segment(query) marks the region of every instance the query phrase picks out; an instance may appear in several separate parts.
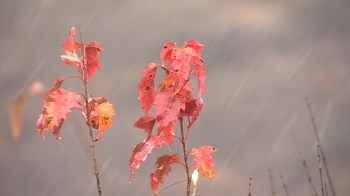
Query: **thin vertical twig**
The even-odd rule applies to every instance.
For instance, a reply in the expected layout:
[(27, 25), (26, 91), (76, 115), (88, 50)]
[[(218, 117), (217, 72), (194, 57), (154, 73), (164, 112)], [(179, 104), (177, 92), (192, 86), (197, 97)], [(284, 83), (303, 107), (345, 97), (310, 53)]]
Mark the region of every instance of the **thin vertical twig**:
[(309, 112), (309, 113), (313, 127), (314, 132), (316, 137), (317, 142), (320, 148), (320, 152), (322, 157), (323, 164), (324, 164), (328, 181), (331, 191), (333, 196), (336, 196), (335, 189), (334, 189), (330, 174), (328, 168), (325, 156), (320, 140), (314, 118), (312, 111), (311, 106), (308, 101), (308, 98), (305, 98)]
[(282, 183), (287, 196), (289, 196), (289, 194), (287, 190), (287, 187), (283, 180), (283, 175), (280, 175), (281, 181)]
[(190, 177), (188, 161), (188, 156), (186, 150), (186, 142), (183, 126), (183, 119), (181, 116), (179, 119), (180, 123), (181, 133), (181, 139), (182, 139), (181, 141), (183, 148), (184, 161), (187, 178), (187, 188), (186, 195), (189, 196), (190, 196), (191, 177)]
[(275, 190), (274, 186), (273, 177), (272, 169), (270, 168), (268, 169), (270, 182), (271, 188), (271, 190), (272, 196), (275, 196)]
[(300, 151), (299, 153), (300, 157), (301, 157), (304, 168), (307, 175), (310, 189), (311, 193), (312, 196), (314, 196), (313, 192), (314, 193), (315, 193), (316, 196), (318, 196), (318, 194), (316, 190), (312, 181), (311, 177), (307, 168), (306, 160), (302, 157), (302, 153)]
[(321, 190), (322, 196), (324, 196), (324, 189), (323, 184), (322, 169), (320, 157), (320, 147), (321, 146), (317, 145), (318, 151), (317, 160), (318, 158), (319, 168), (320, 180), (321, 186)]
[(249, 192), (248, 196), (251, 196), (251, 186), (252, 182), (251, 184), (252, 180), (252, 177), (250, 177), (249, 180)]
[(100, 184), (99, 174), (97, 166), (96, 156), (95, 149), (94, 141), (93, 132), (91, 125), (91, 117), (90, 119), (91, 112), (88, 106), (88, 92), (87, 85), (88, 87), (87, 74), (87, 66), (85, 60), (85, 50), (83, 42), (82, 33), (80, 33), (80, 36), (82, 48), (83, 70), (83, 84), (84, 92), (85, 98), (84, 96), (86, 107), (86, 116), (88, 123), (90, 138), (90, 147), (91, 149), (93, 162), (96, 180), (98, 191), (99, 196), (102, 196), (102, 192)]

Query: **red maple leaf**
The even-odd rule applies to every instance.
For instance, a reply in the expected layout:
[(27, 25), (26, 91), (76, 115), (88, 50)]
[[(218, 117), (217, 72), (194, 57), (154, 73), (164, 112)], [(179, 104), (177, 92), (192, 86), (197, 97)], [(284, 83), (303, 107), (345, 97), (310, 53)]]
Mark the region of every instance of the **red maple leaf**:
[(210, 179), (214, 177), (215, 175), (215, 171), (213, 168), (214, 163), (210, 154), (214, 153), (217, 149), (211, 146), (203, 146), (199, 148), (198, 149), (194, 148), (189, 152), (189, 154), (194, 156), (194, 160), (193, 161), (195, 168), (200, 170), (202, 175), (207, 178)]
[(164, 182), (164, 177), (169, 175), (169, 174), (171, 170), (171, 166), (169, 166), (173, 163), (181, 163), (180, 157), (177, 155), (165, 155), (158, 158), (156, 163), (155, 163), (157, 166), (156, 171), (150, 175), (151, 180), (150, 184), (151, 188), (156, 195), (158, 195), (159, 184), (163, 184)]
[(158, 67), (159, 66), (154, 63), (150, 63), (149, 65), (144, 68), (143, 72), (144, 76), (139, 83), (138, 82), (137, 88), (139, 91), (138, 99), (141, 103), (142, 108), (144, 112), (144, 113), (148, 113), (151, 109), (152, 108), (153, 102), (156, 96), (156, 91), (154, 81), (156, 75), (156, 71)]
[(163, 65), (165, 61), (168, 61), (168, 63), (171, 57), (172, 50), (176, 47), (176, 43), (170, 42), (166, 42), (168, 43), (165, 43), (164, 47), (161, 49), (160, 56), (162, 63)]
[(134, 126), (137, 128), (142, 129), (144, 129), (145, 137), (146, 135), (146, 141), (150, 136), (152, 131), (155, 123), (156, 121), (156, 117), (153, 116), (148, 114), (146, 114), (143, 116), (135, 122)]
[(131, 173), (130, 177), (132, 176), (135, 170), (139, 168), (140, 164), (146, 160), (149, 153), (151, 153), (152, 149), (155, 148), (161, 148), (161, 147), (164, 142), (164, 138), (158, 135), (152, 135), (154, 136), (150, 136), (149, 139), (143, 142), (142, 142), (135, 146), (133, 151), (132, 155), (129, 160)]
[(64, 119), (66, 119), (68, 115), (71, 111), (71, 109), (76, 108), (81, 108), (82, 106), (80, 102), (80, 96), (77, 94), (57, 87), (63, 82), (59, 82), (56, 80), (54, 87), (49, 90), (44, 99), (44, 104), (42, 112), (39, 117), (37, 124), (37, 132), (38, 130), (42, 136), (42, 131), (53, 130), (56, 139), (60, 139), (59, 135), (59, 131), (62, 125)]
[(70, 34), (67, 40), (63, 44), (64, 51), (66, 52), (66, 55), (61, 55), (61, 59), (64, 60), (62, 61), (69, 65), (75, 65), (80, 66), (81, 62), (76, 52), (76, 50), (81, 48), (82, 47), (80, 43), (78, 42), (74, 42), (74, 37), (76, 34), (76, 28), (72, 27)]
[[(98, 52), (103, 52), (104, 50), (101, 45), (97, 42), (90, 42), (86, 44), (85, 49), (85, 60), (87, 72), (87, 80), (89, 79), (96, 73), (97, 69), (100, 69), (100, 60), (98, 56)], [(83, 67), (79, 65), (78, 69), (81, 75), (83, 76)]]

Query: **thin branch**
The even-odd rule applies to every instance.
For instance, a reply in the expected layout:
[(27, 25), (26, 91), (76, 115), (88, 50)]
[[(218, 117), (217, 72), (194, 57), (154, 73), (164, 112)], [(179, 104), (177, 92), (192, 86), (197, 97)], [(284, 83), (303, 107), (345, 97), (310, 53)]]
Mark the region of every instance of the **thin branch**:
[(181, 131), (182, 142), (184, 158), (185, 167), (187, 178), (187, 188), (186, 195), (189, 196), (190, 196), (191, 177), (190, 176), (188, 162), (188, 155), (186, 151), (186, 141), (183, 128), (183, 118), (181, 117), (179, 118)]
[(251, 184), (252, 180), (252, 177), (250, 177), (249, 182), (249, 192), (248, 196), (251, 196), (251, 186), (252, 182)]
[(299, 153), (300, 157), (301, 157), (304, 168), (307, 175), (310, 189), (311, 193), (312, 196), (314, 196), (314, 192), (316, 196), (318, 196), (318, 194), (316, 190), (312, 181), (311, 177), (307, 168), (306, 160), (302, 157), (302, 153), (300, 151)]
[(283, 175), (280, 175), (281, 181), (282, 183), (287, 196), (289, 196), (289, 194), (287, 190), (287, 187), (283, 180)]
[(320, 140), (314, 118), (312, 111), (311, 106), (308, 101), (308, 98), (305, 98), (309, 112), (309, 113), (313, 127), (314, 132), (316, 137), (317, 142), (320, 147), (321, 157), (322, 155), (322, 160), (324, 164), (326, 172), (327, 177), (331, 191), (333, 196), (336, 196), (335, 189), (334, 189), (330, 174), (328, 168), (325, 156)]
[(270, 182), (271, 188), (271, 190), (272, 196), (275, 196), (275, 191), (273, 179), (272, 169), (270, 168), (268, 169)]
[(93, 162), (94, 164), (94, 168), (96, 180), (98, 191), (99, 196), (102, 196), (102, 192), (100, 184), (99, 173), (97, 168), (97, 164), (96, 157), (94, 141), (93, 132), (91, 125), (91, 117), (90, 119), (91, 112), (88, 106), (88, 101), (87, 96), (88, 98), (88, 92), (87, 88), (88, 84), (87, 79), (87, 66), (85, 60), (85, 51), (83, 42), (82, 33), (80, 33), (80, 37), (82, 46), (83, 72), (83, 85), (85, 96), (86, 112), (86, 116), (88, 123), (89, 130), (90, 136), (90, 140), (91, 138), (90, 144), (92, 155)]
[(324, 196), (324, 191), (323, 182), (322, 173), (322, 169), (320, 157), (320, 147), (321, 146), (317, 145), (318, 151), (318, 155), (317, 157), (319, 165), (319, 172), (320, 176), (321, 190), (322, 196)]
[[(187, 178), (183, 178), (185, 179), (182, 179), (173, 183), (170, 184), (158, 190), (158, 193), (172, 186), (187, 180)], [(155, 194), (151, 194), (153, 195), (149, 195), (151, 196), (155, 196)]]

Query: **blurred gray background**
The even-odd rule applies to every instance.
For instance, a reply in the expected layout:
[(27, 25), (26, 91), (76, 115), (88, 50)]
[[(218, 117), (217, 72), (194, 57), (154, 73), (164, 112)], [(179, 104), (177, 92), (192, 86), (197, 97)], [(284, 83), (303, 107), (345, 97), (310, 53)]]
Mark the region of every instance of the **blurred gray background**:
[[(164, 43), (168, 41), (177, 42), (182, 46), (188, 39), (195, 39), (206, 46), (203, 52), (204, 64), (207, 68), (207, 90), (204, 95), (204, 109), (190, 132), (187, 149), (211, 144), (219, 150), (213, 155), (217, 176), (210, 181), (200, 177), (196, 195), (202, 196), (223, 195), (248, 195), (249, 176), (253, 177), (251, 191), (252, 195), (271, 195), (268, 167), (273, 170), (276, 195), (285, 195), (279, 175), (283, 175), (289, 194), (302, 195), (311, 195), (299, 152), (303, 153), (313, 180), (320, 195), (316, 141), (304, 98), (308, 97), (312, 106), (335, 189), (338, 196), (345, 196), (350, 194), (350, 63), (350, 0), (249, 1), (223, 0), (212, 1), (208, 0), (136, 0), (132, 1), (82, 0), (68, 1), (46, 0), (0, 0), (0, 7), (0, 91), (1, 116), (0, 147), (0, 195), (22, 196), (71, 195), (97, 195), (97, 190), (87, 141), (87, 128), (79, 111), (74, 111), (61, 129), (62, 140), (55, 140), (49, 131), (44, 141), (36, 131), (36, 122), (44, 101), (39, 97), (27, 99), (23, 117), (23, 130), (16, 150), (12, 141), (8, 107), (32, 77), (41, 80), (46, 87), (51, 87), (56, 77), (78, 74), (76, 67), (70, 67), (61, 62), (60, 55), (65, 53), (61, 47), (73, 25), (83, 33), (85, 42), (98, 40), (105, 49), (100, 55), (102, 67), (89, 82), (89, 90), (95, 97), (104, 96), (114, 105), (117, 113), (114, 119), (114, 126), (106, 131), (101, 142), (95, 145), (100, 162), (101, 182), (105, 195), (126, 195), (137, 196), (150, 195), (149, 174), (155, 170), (154, 163), (157, 157), (169, 152), (166, 147), (154, 151), (135, 173), (135, 180), (129, 185), (129, 158), (134, 146), (143, 140), (144, 132), (133, 127), (134, 122), (142, 115), (141, 105), (138, 101), (136, 85), (142, 76), (142, 69), (150, 62), (160, 63), (159, 52)], [(166, 185), (186, 177), (185, 170), (177, 164), (169, 176), (165, 178)], [(185, 182), (164, 190), (160, 195), (185, 195)], [(82, 91), (82, 85), (77, 79), (70, 79), (63, 84), (63, 88), (75, 91)], [(180, 145), (176, 144), (171, 148), (173, 153), (181, 151)], [(160, 70), (157, 80), (158, 85), (162, 74)], [(324, 181), (328, 181), (324, 172)]]

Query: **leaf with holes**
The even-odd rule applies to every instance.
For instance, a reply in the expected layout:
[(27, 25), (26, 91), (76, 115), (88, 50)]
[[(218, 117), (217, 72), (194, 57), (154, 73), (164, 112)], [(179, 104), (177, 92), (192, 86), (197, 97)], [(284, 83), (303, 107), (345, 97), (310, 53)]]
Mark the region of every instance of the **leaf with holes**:
[(142, 108), (144, 112), (144, 113), (148, 113), (151, 109), (153, 104), (153, 102), (156, 96), (155, 82), (154, 81), (156, 75), (156, 71), (158, 67), (155, 63), (151, 63), (145, 67), (143, 71), (144, 76), (139, 83), (138, 82), (137, 88), (139, 91), (138, 99), (141, 103)]

